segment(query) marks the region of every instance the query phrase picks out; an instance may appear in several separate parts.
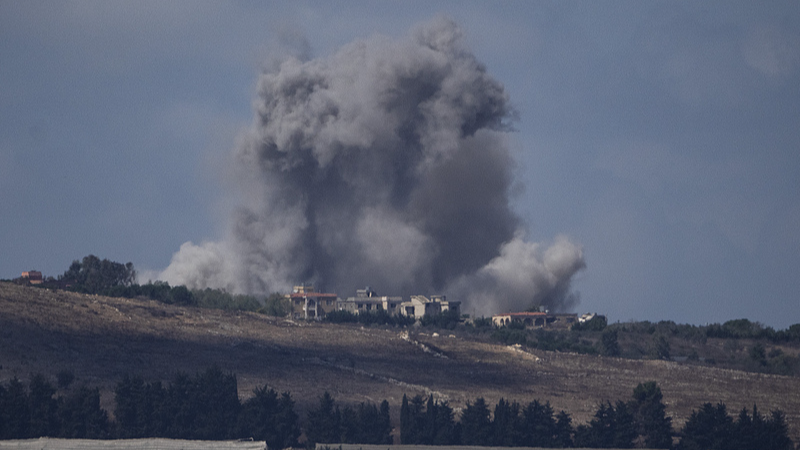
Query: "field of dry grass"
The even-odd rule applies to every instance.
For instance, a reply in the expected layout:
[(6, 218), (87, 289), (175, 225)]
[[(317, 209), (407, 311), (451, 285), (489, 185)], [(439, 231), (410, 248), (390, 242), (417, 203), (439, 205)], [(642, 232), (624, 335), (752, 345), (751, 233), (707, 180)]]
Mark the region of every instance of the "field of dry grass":
[(501, 397), (526, 403), (533, 400), (548, 401), (557, 409), (571, 413), (575, 424), (588, 421), (603, 400), (627, 400), (638, 383), (654, 379), (662, 389), (668, 412), (678, 426), (704, 402), (724, 402), (732, 415), (756, 403), (762, 412), (778, 408), (786, 414), (793, 440), (800, 438), (800, 378), (760, 374), (652, 360), (633, 360), (527, 350), (442, 333), (439, 337), (421, 329), (379, 328), (299, 322), (250, 313), (178, 307), (147, 300), (111, 298), (18, 286), (0, 281), (0, 383), (16, 376), (26, 380), (31, 373), (42, 373), (53, 378), (61, 370), (73, 371), (78, 381), (100, 387), (104, 406), (111, 412), (114, 386), (125, 374), (142, 375), (145, 379), (169, 381), (177, 371), (195, 373), (215, 364), (237, 375), (241, 397), (247, 397), (253, 388), (266, 384), (279, 391), (291, 391), (301, 415), (327, 389), (339, 403), (388, 400), (397, 421), (402, 395), (432, 394), (457, 408), (481, 395), (492, 405)]

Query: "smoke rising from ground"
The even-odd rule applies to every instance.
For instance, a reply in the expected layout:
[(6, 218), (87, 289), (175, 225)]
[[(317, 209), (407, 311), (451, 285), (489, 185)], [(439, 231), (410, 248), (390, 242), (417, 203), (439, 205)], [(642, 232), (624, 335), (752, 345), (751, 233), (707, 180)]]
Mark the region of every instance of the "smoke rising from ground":
[(570, 280), (585, 265), (580, 247), (559, 236), (550, 247), (524, 241), (520, 218), (508, 206), (514, 163), (504, 136), (514, 115), (505, 90), (463, 45), (460, 28), (448, 20), (440, 19), (421, 27), (402, 41), (379, 36), (351, 43), (330, 57), (304, 61), (290, 57), (275, 70), (261, 75), (254, 107), (255, 121), (236, 151), (242, 202), (232, 217), (229, 235), (221, 241), (182, 245), (160, 278), (195, 288), (216, 287), (236, 292), (263, 293), (288, 290), (294, 284), (305, 282), (345, 296), (368, 284), (384, 295), (399, 295), (443, 293), (465, 302), (465, 311), (485, 314), (543, 304), (555, 310), (570, 308), (577, 299), (570, 291)]

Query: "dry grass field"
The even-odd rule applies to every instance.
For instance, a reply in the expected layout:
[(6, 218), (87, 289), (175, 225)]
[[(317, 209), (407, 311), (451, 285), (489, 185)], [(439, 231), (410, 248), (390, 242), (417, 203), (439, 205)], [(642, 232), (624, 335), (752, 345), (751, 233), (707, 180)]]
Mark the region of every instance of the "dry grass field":
[(215, 364), (237, 375), (241, 397), (247, 397), (254, 387), (268, 385), (279, 391), (290, 391), (301, 415), (327, 389), (339, 403), (389, 400), (394, 421), (398, 420), (402, 395), (430, 394), (449, 401), (456, 409), (482, 395), (492, 406), (500, 397), (526, 403), (535, 399), (550, 402), (556, 410), (569, 411), (575, 424), (588, 421), (602, 401), (628, 400), (636, 384), (653, 379), (662, 389), (667, 409), (678, 428), (702, 402), (725, 402), (731, 415), (757, 404), (761, 412), (780, 408), (786, 415), (793, 441), (800, 441), (800, 378), (752, 373), (654, 360), (634, 360), (518, 349), (442, 332), (441, 337), (419, 328), (363, 328), (359, 326), (299, 322), (252, 313), (178, 307), (147, 300), (100, 297), (0, 283), (0, 383), (16, 376), (23, 379), (40, 372), (54, 379), (59, 370), (73, 371), (78, 382), (101, 388), (103, 405), (112, 413), (114, 384), (125, 374), (140, 375), (147, 380), (169, 381), (178, 370), (192, 374)]

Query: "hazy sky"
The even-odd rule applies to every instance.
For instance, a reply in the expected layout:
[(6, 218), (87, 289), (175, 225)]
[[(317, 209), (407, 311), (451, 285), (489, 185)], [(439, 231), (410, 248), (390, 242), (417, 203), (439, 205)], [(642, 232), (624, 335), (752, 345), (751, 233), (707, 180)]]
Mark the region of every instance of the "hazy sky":
[(224, 233), (236, 202), (231, 157), (242, 131), (251, 124), (257, 76), (289, 54), (307, 58), (326, 57), (351, 41), (380, 34), (399, 39), (420, 23), (444, 15), (459, 24), (473, 53), (505, 88), (519, 116), (509, 137), (517, 163), (514, 208), (529, 226), (528, 238), (547, 244), (562, 234), (582, 246), (587, 267), (572, 282), (581, 299), (575, 312), (598, 311), (613, 321), (662, 320), (699, 324), (746, 317), (780, 329), (800, 321), (800, 2), (655, 2), (255, 2), (145, 1), (49, 2), (0, 0), (0, 278), (16, 277), (24, 270), (37, 269), (55, 277), (88, 253), (120, 262), (132, 261), (139, 271), (164, 269), (184, 242), (217, 241)]

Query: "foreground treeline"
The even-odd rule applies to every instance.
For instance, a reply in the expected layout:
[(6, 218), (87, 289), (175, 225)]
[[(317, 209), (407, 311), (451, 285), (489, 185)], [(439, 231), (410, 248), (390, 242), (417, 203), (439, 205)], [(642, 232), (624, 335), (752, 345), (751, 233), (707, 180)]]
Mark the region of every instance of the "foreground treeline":
[[(289, 393), (279, 394), (266, 386), (255, 389), (252, 396), (243, 402), (238, 398), (236, 377), (215, 366), (193, 376), (178, 373), (166, 387), (160, 382), (147, 382), (139, 377), (124, 377), (115, 388), (114, 420), (101, 408), (99, 391), (85, 386), (73, 387), (71, 375), (59, 373), (57, 390), (43, 375), (33, 376), (27, 386), (15, 378), (0, 387), (0, 439), (18, 439), (46, 437), (105, 439), (157, 437), (204, 440), (251, 439), (267, 441), (269, 448), (299, 447), (299, 437), (304, 433), (306, 446), (313, 447), (316, 443), (335, 444), (393, 444), (392, 425), (388, 401), (340, 407), (326, 391), (301, 423)], [(590, 423), (573, 426), (571, 416), (565, 410), (556, 413), (550, 404), (533, 401), (526, 405), (501, 399), (492, 410), (482, 397), (468, 403), (458, 415), (446, 401), (437, 401), (431, 396), (403, 397), (400, 413), (400, 444), (567, 448), (673, 448), (681, 450), (794, 450), (783, 413), (774, 410), (764, 417), (754, 405), (752, 412), (744, 409), (734, 418), (729, 415), (724, 404), (705, 404), (693, 413), (681, 430), (676, 433), (666, 415), (660, 388), (652, 381), (635, 387), (631, 400), (601, 403)]]
[(460, 415), (460, 421), (456, 421), (452, 408), (445, 402), (435, 402), (432, 396), (425, 400), (421, 395), (409, 400), (404, 397), (401, 412), (401, 443), (421, 445), (465, 445), (476, 446), (570, 448), (648, 448), (673, 449), (673, 436), (680, 439), (675, 449), (684, 450), (794, 450), (783, 414), (774, 410), (768, 418), (761, 416), (754, 405), (752, 416), (745, 408), (735, 421), (728, 415), (724, 404), (706, 404), (693, 413), (679, 434), (674, 432), (670, 418), (666, 416), (660, 388), (653, 381), (636, 386), (632, 400), (601, 403), (592, 420), (587, 424), (572, 426), (570, 415), (563, 411), (556, 414), (550, 404), (534, 401), (525, 406), (501, 399), (496, 405), (493, 412), (482, 398), (468, 404)]
[(294, 411), (294, 403), (289, 393), (279, 394), (265, 386), (254, 391), (252, 397), (241, 403), (238, 396), (236, 376), (225, 373), (216, 366), (194, 376), (178, 373), (167, 387), (158, 382), (147, 383), (140, 377), (124, 377), (115, 388), (114, 420), (101, 408), (99, 391), (82, 386), (73, 388), (59, 376), (59, 390), (65, 393), (56, 397), (57, 390), (41, 375), (34, 375), (27, 386), (15, 378), (0, 387), (0, 439), (21, 439), (43, 437), (102, 439), (160, 437), (182, 439), (217, 440), (247, 438), (266, 441), (271, 449), (297, 446), (297, 440), (301, 433), (298, 416)]

